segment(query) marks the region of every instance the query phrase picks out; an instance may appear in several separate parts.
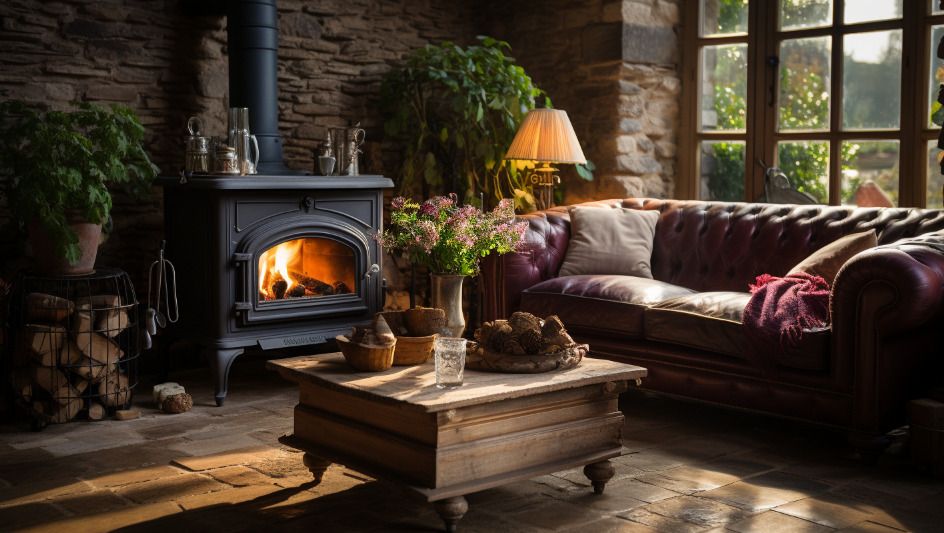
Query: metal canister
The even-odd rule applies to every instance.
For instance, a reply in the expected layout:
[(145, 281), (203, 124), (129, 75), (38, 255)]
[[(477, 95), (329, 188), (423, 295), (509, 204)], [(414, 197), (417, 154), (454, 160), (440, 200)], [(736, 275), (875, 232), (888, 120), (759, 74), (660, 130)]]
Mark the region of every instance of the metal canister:
[(185, 170), (188, 173), (210, 173), (209, 139), (201, 135), (201, 123), (198, 117), (190, 117), (187, 124), (189, 135), (186, 139)]
[(240, 166), (235, 148), (225, 145), (220, 145), (215, 152), (215, 164), (214, 173), (219, 174), (236, 175), (240, 175)]

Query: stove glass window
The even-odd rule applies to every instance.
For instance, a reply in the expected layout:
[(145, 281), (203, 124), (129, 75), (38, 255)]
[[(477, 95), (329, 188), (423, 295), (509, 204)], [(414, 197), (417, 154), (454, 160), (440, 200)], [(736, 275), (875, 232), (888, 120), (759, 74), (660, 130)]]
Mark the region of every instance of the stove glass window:
[(351, 293), (356, 291), (355, 278), (355, 255), (351, 248), (339, 242), (330, 239), (313, 237), (305, 237), (284, 242), (266, 250), (259, 258), (258, 269), (258, 297), (260, 301), (271, 301), (321, 297)]

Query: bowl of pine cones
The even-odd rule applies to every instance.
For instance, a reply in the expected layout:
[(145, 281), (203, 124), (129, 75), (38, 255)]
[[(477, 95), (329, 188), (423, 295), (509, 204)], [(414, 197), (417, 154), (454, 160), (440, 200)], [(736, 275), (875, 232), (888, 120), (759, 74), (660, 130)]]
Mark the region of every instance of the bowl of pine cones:
[(552, 315), (542, 319), (527, 312), (515, 312), (506, 320), (499, 320), (484, 323), (475, 333), (475, 342), (469, 342), (466, 367), (471, 369), (513, 373), (537, 373), (576, 367), (588, 351), (588, 345), (576, 343), (570, 336), (559, 317)]
[(394, 355), (393, 365), (398, 366), (418, 365), (427, 362), (432, 354), (435, 338), (445, 325), (445, 313), (442, 309), (417, 307), (402, 311), (387, 311), (380, 313), (389, 325), (397, 340)]

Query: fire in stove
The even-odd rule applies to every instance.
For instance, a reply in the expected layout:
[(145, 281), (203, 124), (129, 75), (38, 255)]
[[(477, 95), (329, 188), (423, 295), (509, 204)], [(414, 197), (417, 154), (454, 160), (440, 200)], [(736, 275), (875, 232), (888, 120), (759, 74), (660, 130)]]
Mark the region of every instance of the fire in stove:
[(259, 258), (258, 269), (259, 274), (258, 291), (260, 301), (269, 301), (319, 297), (352, 293), (355, 288), (355, 257), (352, 249), (338, 242), (329, 239), (308, 237), (286, 241), (266, 250)]

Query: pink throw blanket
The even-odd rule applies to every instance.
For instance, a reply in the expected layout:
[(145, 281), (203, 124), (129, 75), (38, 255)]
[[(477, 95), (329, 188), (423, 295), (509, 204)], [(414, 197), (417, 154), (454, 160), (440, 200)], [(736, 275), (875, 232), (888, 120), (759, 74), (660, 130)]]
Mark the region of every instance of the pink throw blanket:
[(782, 353), (799, 347), (804, 329), (825, 327), (829, 322), (829, 301), (830, 289), (828, 283), (821, 277), (801, 272), (781, 278), (765, 274), (757, 277), (755, 284), (750, 285), (752, 296), (745, 308), (742, 319), (748, 337), (758, 351), (774, 351)]

